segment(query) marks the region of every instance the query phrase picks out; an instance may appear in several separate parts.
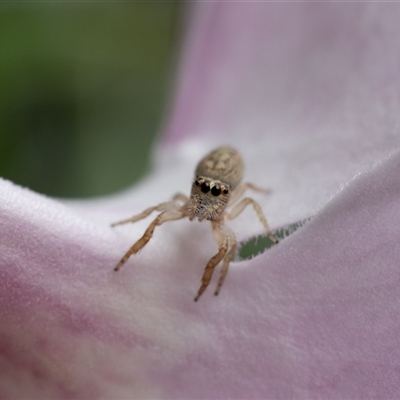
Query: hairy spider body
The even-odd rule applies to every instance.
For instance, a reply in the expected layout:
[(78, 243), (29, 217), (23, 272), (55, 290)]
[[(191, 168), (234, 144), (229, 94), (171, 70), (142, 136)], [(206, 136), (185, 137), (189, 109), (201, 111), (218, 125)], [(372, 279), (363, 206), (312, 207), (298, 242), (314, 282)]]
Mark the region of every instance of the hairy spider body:
[[(182, 194), (178, 193), (169, 201), (147, 209), (141, 213), (130, 218), (111, 224), (114, 226), (137, 221), (146, 217), (155, 210), (161, 212), (150, 224), (141, 238), (132, 246), (115, 267), (115, 271), (118, 271), (131, 255), (136, 254), (152, 237), (155, 227), (169, 221), (181, 219), (187, 217), (191, 220), (196, 218), (200, 221), (207, 220), (211, 221), (213, 233), (219, 248), (218, 253), (211, 258), (205, 267), (200, 288), (194, 300), (197, 301), (209, 284), (216, 265), (223, 261), (219, 279), (215, 293), (217, 296), (228, 271), (229, 264), (235, 254), (237, 246), (236, 238), (233, 232), (225, 223), (225, 219), (232, 219), (237, 217), (248, 205), (252, 205), (260, 221), (263, 225), (267, 235), (274, 243), (279, 242), (271, 232), (266, 219), (258, 203), (253, 199), (248, 197), (238, 201), (247, 189), (262, 192), (269, 192), (250, 183), (239, 184), (243, 180), (244, 164), (241, 156), (235, 149), (228, 147), (220, 147), (206, 155), (199, 163), (195, 171), (195, 177), (192, 185), (190, 198)], [(233, 205), (230, 213), (225, 210)]]

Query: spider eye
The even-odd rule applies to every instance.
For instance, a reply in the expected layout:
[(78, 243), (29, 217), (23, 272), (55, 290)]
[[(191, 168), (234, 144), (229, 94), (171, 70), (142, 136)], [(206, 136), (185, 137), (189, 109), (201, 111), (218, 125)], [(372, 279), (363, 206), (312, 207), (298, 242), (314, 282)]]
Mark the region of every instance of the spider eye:
[(221, 192), (221, 191), (220, 187), (216, 186), (214, 186), (211, 190), (211, 194), (214, 196), (219, 196)]
[(229, 192), (229, 190), (228, 189), (224, 189), (223, 192), (223, 194), (227, 195)]
[(199, 180), (196, 179), (194, 183), (196, 186), (199, 186), (200, 184)]
[(210, 187), (209, 183), (205, 182), (201, 185), (201, 191), (204, 193), (208, 193), (210, 191)]

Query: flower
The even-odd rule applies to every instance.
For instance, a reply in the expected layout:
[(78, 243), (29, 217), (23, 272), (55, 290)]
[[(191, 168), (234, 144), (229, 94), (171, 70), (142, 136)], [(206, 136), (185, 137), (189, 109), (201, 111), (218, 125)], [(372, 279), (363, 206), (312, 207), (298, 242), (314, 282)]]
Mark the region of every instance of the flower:
[[(247, 3), (198, 3), (192, 9), (172, 113), (155, 157), (154, 171), (140, 185), (112, 197), (93, 200), (61, 201), (39, 195), (4, 180), (0, 181), (0, 249), (0, 314), (1, 396), (7, 398), (393, 398), (398, 395), (400, 363), (399, 272), (399, 181), (400, 154), (398, 149), (400, 52), (397, 44), (399, 4), (347, 3)], [(175, 191), (188, 191), (195, 163), (209, 148), (227, 142), (241, 151), (247, 164), (247, 179), (274, 189), (270, 197), (256, 194), (274, 230), (311, 218), (302, 228), (254, 259), (233, 263), (218, 299), (209, 288), (197, 303), (193, 302), (204, 265), (217, 249), (207, 223), (197, 224), (182, 220), (159, 227), (150, 243), (116, 274), (112, 267), (148, 225), (147, 220), (112, 230), (108, 224), (170, 197)], [(241, 241), (261, 233), (263, 229), (249, 209), (231, 224)]]

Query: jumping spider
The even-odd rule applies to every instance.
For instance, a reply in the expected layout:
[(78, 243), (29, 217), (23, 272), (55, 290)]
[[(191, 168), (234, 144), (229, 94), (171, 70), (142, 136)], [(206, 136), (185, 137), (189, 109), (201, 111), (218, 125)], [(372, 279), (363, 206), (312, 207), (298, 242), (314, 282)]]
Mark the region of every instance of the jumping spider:
[[(195, 176), (192, 186), (190, 198), (180, 193), (176, 194), (170, 201), (148, 208), (141, 213), (130, 218), (112, 224), (112, 226), (138, 221), (146, 217), (154, 211), (160, 211), (159, 215), (153, 220), (139, 240), (135, 243), (115, 266), (114, 270), (118, 271), (131, 255), (135, 254), (146, 245), (152, 237), (155, 227), (169, 221), (181, 219), (187, 217), (191, 220), (196, 218), (200, 221), (207, 220), (211, 221), (213, 233), (218, 244), (219, 250), (207, 263), (202, 279), (202, 283), (194, 300), (197, 301), (207, 287), (217, 264), (223, 259), (223, 262), (215, 295), (219, 292), (228, 270), (229, 264), (235, 255), (237, 244), (234, 233), (225, 223), (225, 219), (235, 219), (250, 203), (264, 227), (267, 235), (273, 243), (278, 243), (277, 239), (271, 232), (266, 219), (259, 204), (249, 196), (237, 202), (247, 189), (262, 192), (268, 191), (249, 183), (240, 183), (243, 177), (244, 165), (242, 158), (237, 151), (229, 147), (220, 147), (205, 156), (198, 164), (195, 172)], [(229, 213), (226, 208), (232, 207)]]

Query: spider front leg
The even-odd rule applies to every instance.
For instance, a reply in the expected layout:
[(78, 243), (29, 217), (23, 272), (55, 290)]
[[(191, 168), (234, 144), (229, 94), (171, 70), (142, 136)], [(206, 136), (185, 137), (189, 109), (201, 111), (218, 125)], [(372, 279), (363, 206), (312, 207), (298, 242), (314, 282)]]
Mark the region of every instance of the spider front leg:
[(152, 237), (155, 227), (159, 226), (168, 221), (177, 220), (182, 218), (186, 216), (185, 212), (180, 210), (165, 210), (154, 219), (146, 230), (141, 238), (131, 247), (114, 268), (115, 271), (118, 271), (131, 255), (135, 254), (147, 244)]
[[(235, 241), (234, 235), (232, 231), (225, 224), (224, 226), (223, 220), (219, 220), (215, 221), (212, 221), (212, 228), (213, 232), (218, 244), (219, 248), (218, 253), (211, 258), (207, 264), (202, 279), (202, 283), (200, 288), (194, 300), (197, 301), (209, 284), (214, 270), (218, 263), (223, 259), (227, 252), (232, 240)], [(231, 255), (232, 249), (228, 254), (223, 266), (223, 269), (225, 269), (225, 276), (230, 261), (235, 253)], [(220, 280), (222, 285), (223, 278), (222, 276), (223, 272), (221, 270), (221, 276)], [(216, 294), (218, 293), (220, 287), (219, 283)]]
[(226, 226), (224, 226), (224, 229), (226, 233), (228, 242), (231, 246), (231, 247), (229, 251), (226, 255), (223, 261), (223, 265), (222, 265), (219, 279), (217, 287), (214, 293), (216, 295), (218, 295), (225, 278), (227, 274), (229, 265), (235, 255), (237, 246), (236, 238), (232, 230)]
[(272, 234), (266, 218), (262, 211), (260, 206), (254, 199), (250, 198), (244, 198), (232, 209), (230, 213), (226, 213), (225, 216), (226, 219), (233, 219), (237, 217), (248, 205), (252, 205), (260, 221), (263, 225), (265, 229), (267, 236), (274, 244), (278, 244), (278, 239)]
[(154, 211), (164, 211), (172, 209), (178, 210), (182, 206), (177, 202), (181, 202), (185, 203), (189, 200), (187, 196), (181, 193), (178, 193), (173, 196), (172, 200), (157, 205), (146, 209), (142, 212), (127, 219), (122, 220), (111, 224), (112, 227), (128, 223), (133, 223), (145, 218), (149, 215)]

